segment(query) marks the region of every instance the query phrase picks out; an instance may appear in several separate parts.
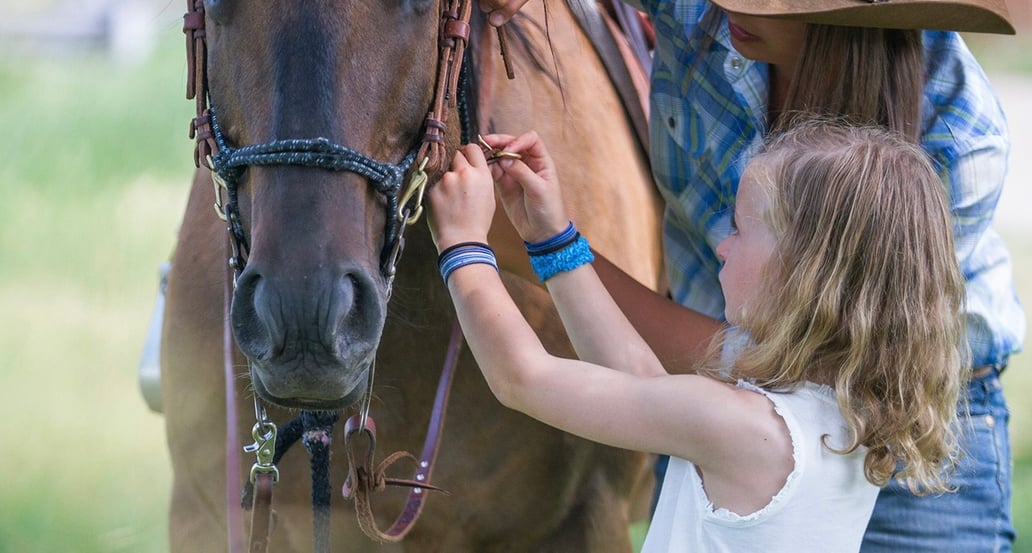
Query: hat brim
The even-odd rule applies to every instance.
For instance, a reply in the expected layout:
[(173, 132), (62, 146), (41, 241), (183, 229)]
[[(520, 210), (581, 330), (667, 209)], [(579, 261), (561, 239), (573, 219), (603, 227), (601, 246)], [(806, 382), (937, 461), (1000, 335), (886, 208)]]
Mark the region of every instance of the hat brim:
[(829, 25), (899, 29), (919, 29), (1002, 34), (1016, 34), (1010, 19), (1004, 0), (885, 0), (872, 2), (868, 0), (713, 0), (716, 4), (728, 11), (747, 15), (794, 20)]

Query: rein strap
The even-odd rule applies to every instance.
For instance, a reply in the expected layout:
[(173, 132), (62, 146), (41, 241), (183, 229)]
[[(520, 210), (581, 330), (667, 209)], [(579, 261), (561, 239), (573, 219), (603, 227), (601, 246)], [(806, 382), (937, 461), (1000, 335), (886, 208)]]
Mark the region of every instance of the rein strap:
[[(409, 452), (395, 452), (383, 460), (376, 468), (372, 469), (375, 444), (375, 424), (371, 417), (366, 417), (364, 427), (360, 415), (350, 416), (345, 429), (345, 449), (349, 463), (349, 474), (342, 490), (344, 498), (354, 499), (359, 524), (364, 533), (371, 538), (380, 541), (399, 542), (408, 534), (423, 508), (426, 495), (423, 490), (445, 491), (429, 484), (443, 433), (446, 409), (463, 339), (462, 330), (456, 318), (453, 323), (445, 360), (439, 380), (426, 436), (414, 480), (391, 479), (384, 476), (384, 471), (393, 463), (403, 458), (416, 459)], [(387, 484), (412, 487), (404, 508), (387, 531), (380, 530), (373, 516), (370, 496), (375, 492), (384, 490)], [(364, 435), (368, 441), (365, 457), (356, 455), (353, 438), (357, 435)]]

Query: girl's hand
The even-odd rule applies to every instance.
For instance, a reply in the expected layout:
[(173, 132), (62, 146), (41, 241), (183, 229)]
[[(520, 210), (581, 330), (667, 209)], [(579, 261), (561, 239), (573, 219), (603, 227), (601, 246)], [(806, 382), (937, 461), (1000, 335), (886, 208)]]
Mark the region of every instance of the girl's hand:
[(459, 148), (454, 157), (450, 168), (428, 192), (428, 199), (430, 206), (430, 226), (432, 235), (439, 252), (457, 243), (471, 241), (486, 243), (495, 208), (495, 201), (491, 170), (480, 147), (474, 143)]
[(500, 158), (491, 168), (503, 206), (510, 220), (523, 239), (528, 242), (538, 242), (546, 240), (565, 230), (569, 222), (553, 161), (536, 132), (531, 131), (518, 137), (503, 135), (490, 135), (483, 138), (493, 147), (519, 154), (523, 159)]

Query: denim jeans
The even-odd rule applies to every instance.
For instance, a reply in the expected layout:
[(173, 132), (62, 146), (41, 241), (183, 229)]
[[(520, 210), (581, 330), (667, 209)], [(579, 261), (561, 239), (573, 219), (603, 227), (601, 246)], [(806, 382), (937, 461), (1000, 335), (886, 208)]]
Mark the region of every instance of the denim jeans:
[(961, 444), (965, 450), (952, 482), (959, 490), (951, 494), (917, 497), (894, 481), (881, 491), (865, 535), (861, 553), (969, 553), (1011, 552), (1015, 535), (1011, 515), (1011, 475), (1012, 465), (1008, 432), (1009, 413), (998, 374), (994, 372), (986, 376), (969, 382), (969, 416), (961, 416), (962, 427)]

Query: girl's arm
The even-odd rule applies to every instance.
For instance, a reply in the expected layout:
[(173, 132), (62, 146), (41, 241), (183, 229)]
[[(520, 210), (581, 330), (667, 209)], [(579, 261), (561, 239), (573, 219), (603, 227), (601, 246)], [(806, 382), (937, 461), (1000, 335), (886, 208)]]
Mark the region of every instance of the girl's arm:
[[(647, 376), (664, 375), (666, 371), (647, 343), (630, 323), (589, 265), (573, 271), (560, 272), (546, 280), (546, 285), (558, 310), (565, 328), (580, 359), (625, 372)], [(494, 172), (498, 191), (507, 215), (526, 242), (543, 242), (565, 230), (570, 223), (563, 199), (553, 161), (536, 133), (530, 132), (518, 137), (495, 135), (486, 138), (490, 143), (521, 155), (521, 160), (503, 160)]]
[[(772, 458), (784, 459), (786, 443), (791, 459), (790, 446), (782, 423), (765, 397), (700, 375), (644, 375), (612, 369), (586, 361), (556, 357), (547, 352), (510, 297), (494, 268), (488, 265), (468, 265), (455, 271), (447, 283), (469, 346), (493, 394), (506, 406), (557, 428), (594, 441), (621, 448), (673, 455), (693, 461), (712, 477), (733, 480), (770, 463)], [(572, 289), (593, 279), (589, 265), (567, 273), (559, 287)], [(620, 342), (624, 337), (617, 334), (608, 336), (611, 342)]]
[[(660, 361), (666, 372), (681, 374), (691, 373), (708, 352), (713, 338), (723, 327), (722, 323), (683, 306), (649, 289), (596, 253), (594, 267), (608, 294), (592, 288), (587, 303), (593, 303), (592, 297), (603, 298), (607, 306), (615, 301), (617, 316), (621, 321), (628, 320), (635, 330), (621, 333), (646, 342)], [(502, 202), (508, 217), (523, 238), (531, 243), (546, 240), (562, 231), (569, 223), (553, 162), (535, 133), (531, 132), (517, 137), (492, 135), (485, 138), (493, 145), (523, 155), (523, 161), (502, 160), (493, 171)], [(584, 324), (571, 319), (579, 302), (558, 290), (553, 290), (557, 276), (546, 282), (561, 313), (568, 331), (580, 328), (593, 328), (592, 321), (598, 320), (598, 312), (588, 316)], [(613, 360), (596, 356), (591, 350), (600, 343), (575, 338), (574, 344), (580, 356), (616, 368), (625, 366)], [(578, 293), (578, 287), (570, 287), (573, 294)]]
[[(768, 466), (774, 453), (783, 457), (784, 427), (764, 397), (706, 377), (691, 375), (667, 375), (606, 294), (589, 264), (553, 277), (551, 285), (573, 337), (586, 357), (612, 360), (617, 370), (583, 360), (559, 358), (548, 353), (509, 295), (493, 266), (475, 263), (453, 271), (446, 282), (469, 345), (493, 393), (505, 405), (567, 432), (616, 447), (669, 454), (692, 460), (705, 469), (710, 478), (735, 482), (758, 466)], [(483, 155), (475, 146), (467, 146), (457, 155), (452, 168), (429, 193), (434, 236), (441, 251), (458, 242), (485, 240), (495, 206), (490, 173)], [(522, 220), (515, 207), (533, 215), (547, 214), (555, 202), (513, 202), (510, 196), (506, 206), (515, 222)], [(503, 199), (514, 191), (499, 177), (499, 186)], [(524, 234), (535, 242), (552, 231), (535, 236)], [(528, 161), (535, 164), (533, 152), (527, 152)]]
[(710, 346), (714, 338), (724, 327), (723, 323), (677, 303), (667, 297), (648, 288), (595, 252), (594, 270), (622, 312), (655, 353), (667, 372), (674, 374), (690, 374), (710, 351)]
[(591, 265), (585, 265), (572, 271), (561, 272), (546, 281), (546, 286), (558, 311), (571, 342), (580, 359), (639, 376), (658, 376), (668, 374), (651, 348), (631, 324), (602, 283)]

